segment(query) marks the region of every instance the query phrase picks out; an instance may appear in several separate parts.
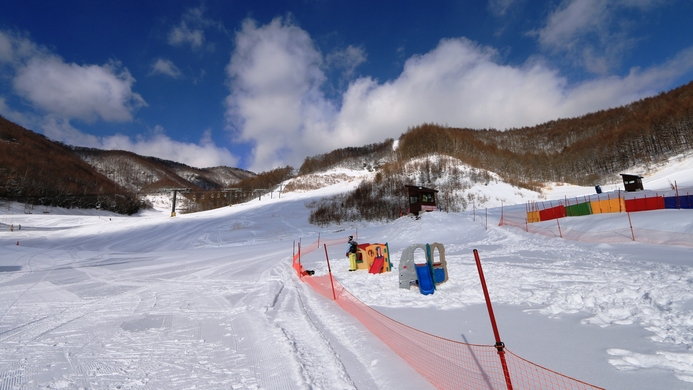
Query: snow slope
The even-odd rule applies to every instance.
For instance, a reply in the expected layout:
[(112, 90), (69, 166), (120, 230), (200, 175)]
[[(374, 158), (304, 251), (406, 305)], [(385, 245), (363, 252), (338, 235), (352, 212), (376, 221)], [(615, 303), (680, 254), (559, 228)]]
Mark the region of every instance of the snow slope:
[[(304, 243), (356, 234), (360, 242), (389, 242), (395, 270), (402, 252), (410, 243), (444, 243), (450, 279), (431, 296), (398, 288), (397, 272), (379, 275), (349, 271), (342, 246), (328, 247), (334, 275), (357, 297), (390, 317), (417, 328), (449, 339), (485, 344), (494, 343), (471, 250), (479, 249), (503, 341), (513, 352), (536, 363), (596, 385), (612, 389), (693, 389), (693, 247), (656, 245), (635, 242), (600, 244), (564, 240), (527, 233), (520, 229), (498, 225), (500, 209), (492, 208), (486, 213), (428, 213), (418, 221), (405, 217), (387, 224), (360, 224), (322, 229), (307, 223), (307, 201), (353, 188), (360, 179), (301, 193), (288, 193), (222, 209), (170, 218), (170, 208), (129, 217), (102, 212), (53, 209), (24, 214), (24, 206), (15, 204), (0, 208), (0, 388), (94, 388), (181, 389), (196, 388), (277, 389), (420, 389), (432, 386), (353, 318), (298, 280), (290, 267), (293, 247), (299, 238)], [(633, 223), (656, 229), (693, 234), (693, 210), (664, 210), (633, 214)], [(665, 191), (674, 180), (680, 187), (693, 185), (693, 160), (681, 158), (645, 179), (645, 188)], [(560, 224), (607, 230), (613, 221), (595, 216), (564, 218)], [(546, 199), (593, 194), (594, 188), (555, 186)], [(320, 274), (327, 271), (323, 251), (316, 251), (304, 257), (304, 265)], [(501, 199), (523, 211), (527, 195), (508, 190)]]

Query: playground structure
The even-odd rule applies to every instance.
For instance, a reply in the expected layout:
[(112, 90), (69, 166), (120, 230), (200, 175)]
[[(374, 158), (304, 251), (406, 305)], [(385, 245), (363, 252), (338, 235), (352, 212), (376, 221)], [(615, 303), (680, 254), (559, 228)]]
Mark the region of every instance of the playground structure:
[(364, 243), (357, 246), (356, 270), (368, 270), (370, 273), (375, 274), (387, 272), (391, 272), (392, 265), (390, 261), (389, 250), (388, 244), (372, 243)]
[[(434, 294), (436, 286), (448, 281), (448, 274), (444, 246), (440, 243), (435, 243), (431, 244), (413, 244), (406, 248), (402, 253), (399, 265), (399, 287), (405, 289), (410, 289), (412, 284), (418, 285), (420, 292), (425, 295)], [(417, 264), (414, 257), (416, 250), (423, 250), (426, 256), (426, 262)], [(438, 257), (436, 261), (435, 255), (436, 249), (438, 252)]]
[[(306, 254), (319, 248), (320, 239), (314, 243), (301, 248), (300, 242), (298, 252), (294, 251), (292, 266), (301, 280), (311, 286), (319, 294), (334, 301), (342, 308), (353, 316), (436, 387), (443, 389), (481, 388), (508, 389), (603, 389), (553, 371), (522, 358), (508, 350), (500, 340), (477, 250), (474, 254), (496, 341), (495, 345), (468, 344), (450, 340), (420, 331), (390, 318), (364, 304), (332, 277), (328, 257), (327, 246), (345, 244), (345, 239), (323, 240), (329, 274), (316, 276), (310, 271), (306, 271), (301, 264), (301, 253)], [(435, 243), (430, 245), (417, 244), (407, 248), (400, 264), (400, 279), (402, 275), (402, 264), (407, 264), (407, 270), (415, 269), (414, 253), (417, 249), (426, 250), (427, 261), (436, 276), (429, 276), (434, 286), (447, 280), (447, 274), (443, 245)], [(409, 288), (416, 274), (413, 270), (404, 288)], [(436, 247), (439, 251), (439, 262), (432, 260)]]

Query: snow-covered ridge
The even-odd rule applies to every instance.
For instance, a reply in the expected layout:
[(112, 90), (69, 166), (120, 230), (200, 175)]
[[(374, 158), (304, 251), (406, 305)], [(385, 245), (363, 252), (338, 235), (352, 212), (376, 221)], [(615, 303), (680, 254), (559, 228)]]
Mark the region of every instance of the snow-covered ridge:
[[(692, 382), (693, 248), (637, 243), (594, 244), (528, 234), (521, 229), (498, 226), (501, 209), (490, 207), (486, 213), (427, 213), (419, 220), (404, 217), (389, 223), (350, 224), (322, 229), (309, 224), (306, 202), (353, 189), (361, 175), (354, 173), (353, 180), (339, 181), (316, 190), (288, 192), (216, 210), (170, 217), (170, 209), (149, 210), (130, 217), (94, 210), (53, 209), (25, 214), (23, 204), (0, 203), (0, 345), (0, 387), (79, 388), (147, 387), (152, 388), (432, 388), (422, 378), (351, 317), (298, 281), (289, 265), (298, 240), (308, 245), (318, 238), (337, 239), (353, 233), (360, 242), (388, 242), (395, 271), (403, 250), (410, 244), (440, 242), (445, 246), (450, 278), (432, 296), (398, 288), (398, 272), (380, 275), (349, 271), (341, 246), (327, 248), (334, 276), (358, 298), (396, 320), (441, 337), (479, 344), (494, 343), (471, 250), (479, 249), (503, 342), (515, 354), (548, 368), (608, 389), (689, 389)], [(632, 214), (635, 222), (693, 234), (692, 210), (665, 210)], [(656, 191), (674, 181), (681, 187), (693, 185), (692, 161), (683, 159), (645, 179), (645, 189)], [(548, 200), (593, 193), (594, 187), (556, 186), (544, 193)], [(327, 272), (323, 247), (301, 259), (305, 267), (320, 273)], [(580, 223), (589, 228), (592, 216), (566, 218), (561, 224)], [(508, 192), (506, 206), (515, 200), (521, 207), (527, 198)]]

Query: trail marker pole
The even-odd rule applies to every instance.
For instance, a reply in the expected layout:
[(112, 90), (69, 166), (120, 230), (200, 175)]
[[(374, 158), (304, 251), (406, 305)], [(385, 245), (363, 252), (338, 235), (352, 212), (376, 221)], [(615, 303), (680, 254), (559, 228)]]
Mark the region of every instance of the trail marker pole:
[(298, 249), (298, 260), (299, 268), (297, 271), (299, 275), (299, 278), (302, 278), (301, 271), (300, 273), (301, 261), (301, 244), (302, 240), (303, 239), (299, 238)]
[(628, 217), (629, 221), (629, 223), (632, 235), (632, 240), (635, 241), (634, 232), (632, 224), (632, 221), (630, 216), (630, 212), (627, 212)]
[(675, 191), (677, 202), (677, 208), (680, 209), (681, 209), (681, 204), (679, 195), (677, 182), (675, 180)]
[(331, 269), (328, 254), (326, 244), (324, 244), (324, 248), (328, 267), (328, 271), (330, 278), (331, 285), (333, 294), (333, 298), (336, 302), (336, 295), (334, 287), (333, 278), (331, 271)]
[(501, 340), (497, 326), (492, 306), (486, 284), (480, 260), (478, 252), (475, 248), (473, 251), (479, 275), (491, 322), (496, 342), (495, 346), (497, 349), (503, 370), (506, 384), (508, 390), (512, 390), (513, 389), (511, 380), (505, 357), (504, 344)]
[(556, 219), (558, 227), (559, 235), (562, 239), (563, 238), (562, 235), (561, 227), (560, 226), (559, 220), (557, 217)]

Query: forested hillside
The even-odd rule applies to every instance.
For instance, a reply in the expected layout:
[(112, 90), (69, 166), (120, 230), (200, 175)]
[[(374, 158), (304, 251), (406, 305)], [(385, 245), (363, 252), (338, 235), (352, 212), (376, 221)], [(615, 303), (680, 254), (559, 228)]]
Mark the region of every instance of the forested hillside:
[(117, 183), (135, 192), (142, 193), (154, 192), (163, 189), (173, 187), (185, 187), (195, 191), (220, 190), (249, 177), (254, 177), (255, 173), (237, 168), (226, 167), (196, 168), (172, 161), (153, 157), (141, 156), (131, 152), (118, 150), (103, 150), (91, 148), (71, 147), (75, 154), (87, 162), (95, 169)]
[(364, 151), (343, 149), (306, 160), (299, 172), (310, 172), (340, 164), (335, 157), (340, 156), (351, 165), (360, 157), (372, 160), (372, 156), (377, 156), (379, 170), (373, 181), (363, 181), (355, 191), (312, 203), (311, 222), (322, 225), (360, 219), (395, 219), (407, 208), (404, 184), (422, 185), (439, 190), (439, 204), (449, 211), (465, 210), (470, 203), (480, 201), (472, 194), (464, 191), (474, 182), (486, 183), (498, 179), (516, 186), (540, 192), (545, 183), (559, 182), (588, 186), (618, 182), (619, 174), (638, 167), (653, 165), (675, 155), (690, 152), (693, 147), (693, 82), (677, 89), (621, 107), (589, 114), (581, 117), (557, 120), (531, 127), (501, 131), (493, 129), (478, 130), (454, 128), (431, 124), (423, 124), (410, 129), (399, 138), (395, 149), (390, 142), (370, 145)]
[(535, 187), (543, 182), (563, 182), (581, 185), (590, 185), (617, 180), (618, 174), (635, 166), (657, 163), (673, 155), (689, 151), (693, 148), (693, 82), (677, 89), (621, 107), (589, 114), (578, 118), (556, 120), (536, 126), (505, 131), (463, 129), (451, 128), (428, 124), (415, 127), (402, 136), (399, 143), (398, 160), (403, 161), (416, 157), (437, 153), (453, 156), (470, 165), (497, 173), (506, 180), (522, 186)]
[(94, 170), (85, 162), (71, 152), (67, 146), (53, 142), (42, 136), (21, 127), (0, 117), (0, 199), (16, 200), (32, 205), (89, 208), (100, 208), (126, 214), (135, 213), (141, 206), (140, 200), (130, 191), (120, 186)]
[[(315, 175), (334, 167), (373, 171), (373, 180), (363, 182), (356, 191), (311, 205), (315, 223), (330, 223), (345, 217), (355, 219), (368, 218), (395, 219), (405, 207), (404, 184), (424, 185), (437, 189), (446, 209), (463, 210), (476, 199), (465, 191), (473, 182), (499, 180), (538, 192), (548, 182), (561, 182), (587, 186), (617, 182), (620, 173), (653, 165), (675, 155), (690, 152), (693, 147), (693, 82), (673, 90), (620, 107), (588, 114), (577, 118), (560, 119), (531, 127), (505, 130), (455, 128), (433, 124), (422, 124), (407, 130), (396, 140), (391, 139), (359, 147), (349, 147), (306, 158), (298, 170), (288, 166), (257, 174), (237, 168), (221, 167), (198, 169), (175, 162), (141, 156), (128, 152), (69, 147), (49, 140), (0, 117), (0, 198), (15, 199), (37, 204), (89, 207), (98, 205), (121, 212), (132, 212), (141, 206), (136, 195), (174, 187), (189, 188), (190, 211), (198, 211), (244, 201), (266, 191), (296, 191), (320, 187)], [(279, 184), (291, 179), (283, 188)], [(341, 180), (335, 176), (327, 181)]]
[(126, 151), (115, 151), (69, 146), (53, 141), (0, 117), (0, 200), (12, 200), (31, 205), (89, 208), (100, 208), (126, 214), (134, 213), (145, 205), (144, 196), (171, 188), (189, 188), (191, 201), (196, 198), (201, 205), (190, 210), (198, 210), (229, 205), (220, 199), (211, 203), (212, 196), (201, 196), (206, 192), (214, 191), (218, 192), (244, 179), (256, 177), (255, 173), (233, 167), (194, 168), (177, 162), (142, 156)]

